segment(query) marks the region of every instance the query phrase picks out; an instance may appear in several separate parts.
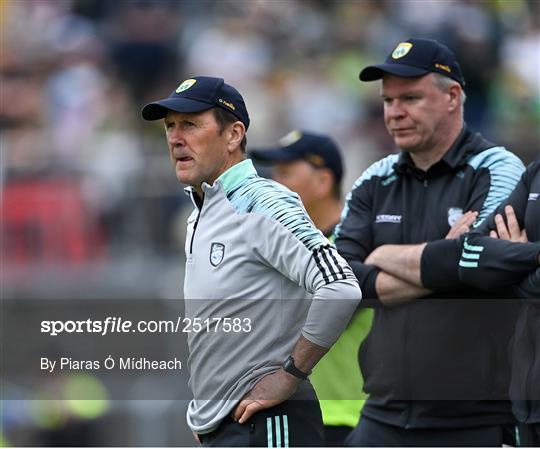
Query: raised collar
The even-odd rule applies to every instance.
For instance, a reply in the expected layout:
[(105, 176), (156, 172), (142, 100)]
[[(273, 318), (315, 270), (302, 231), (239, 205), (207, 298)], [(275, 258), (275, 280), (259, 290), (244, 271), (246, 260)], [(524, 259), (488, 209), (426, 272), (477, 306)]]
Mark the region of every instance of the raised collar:
[[(228, 169), (217, 178), (213, 185), (210, 185), (205, 182), (202, 183), (202, 188), (205, 193), (218, 190), (218, 181), (226, 194), (233, 190), (244, 180), (249, 177), (257, 174), (257, 172), (253, 165), (252, 161), (249, 158), (241, 162), (236, 164)], [(184, 188), (184, 192), (191, 198), (194, 205), (200, 209), (202, 205), (202, 199), (199, 198), (193, 186), (188, 186)]]
[(257, 174), (257, 172), (253, 165), (252, 161), (249, 158), (238, 163), (231, 167), (219, 176), (216, 181), (220, 183), (225, 192), (228, 193), (235, 189), (242, 181), (249, 177)]

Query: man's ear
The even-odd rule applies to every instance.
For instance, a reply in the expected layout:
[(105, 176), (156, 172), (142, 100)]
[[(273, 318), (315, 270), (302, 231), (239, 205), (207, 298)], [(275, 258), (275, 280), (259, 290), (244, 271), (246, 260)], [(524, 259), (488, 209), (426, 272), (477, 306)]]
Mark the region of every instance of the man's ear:
[(243, 138), (246, 132), (245, 125), (240, 121), (235, 121), (230, 127), (229, 131), (228, 150), (232, 152), (239, 148)]
[(328, 195), (331, 191), (333, 186), (333, 176), (329, 168), (321, 168), (317, 170), (317, 182), (315, 187), (318, 198), (323, 198)]
[(454, 111), (456, 109), (461, 107), (461, 88), (458, 84), (454, 84), (449, 87), (448, 93), (450, 97), (449, 108), (450, 111)]

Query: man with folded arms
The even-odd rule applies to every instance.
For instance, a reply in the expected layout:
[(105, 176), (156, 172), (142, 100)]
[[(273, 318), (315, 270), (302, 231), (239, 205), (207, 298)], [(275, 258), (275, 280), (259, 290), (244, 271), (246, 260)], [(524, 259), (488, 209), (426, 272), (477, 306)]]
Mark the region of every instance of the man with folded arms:
[(361, 347), (359, 357), (365, 390), (370, 396), (363, 409), (361, 420), (347, 441), (352, 446), (501, 446), (505, 429), (514, 424), (507, 393), (509, 370), (505, 349), (512, 332), (516, 310), (512, 304), (478, 300), (483, 294), (459, 282), (458, 265), (461, 249), (459, 237), (476, 221), (483, 220), (512, 191), (524, 168), (520, 160), (506, 149), (490, 142), (468, 129), (463, 120), (465, 82), (455, 56), (448, 47), (432, 39), (414, 38), (396, 45), (383, 64), (366, 67), (359, 73), (362, 81), (382, 80), (381, 91), (386, 126), (400, 152), (376, 162), (360, 176), (347, 198), (341, 222), (336, 231), (336, 245), (340, 253), (349, 263), (359, 281), (366, 302), (376, 306), (371, 331)]

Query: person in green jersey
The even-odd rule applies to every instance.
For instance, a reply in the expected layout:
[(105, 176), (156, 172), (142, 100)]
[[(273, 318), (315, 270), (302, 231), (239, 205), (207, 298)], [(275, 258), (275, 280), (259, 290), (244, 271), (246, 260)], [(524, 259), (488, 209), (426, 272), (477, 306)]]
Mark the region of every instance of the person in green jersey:
[[(340, 150), (336, 143), (328, 136), (295, 129), (282, 138), (278, 147), (250, 151), (251, 156), (255, 161), (273, 164), (272, 178), (299, 194), (311, 219), (329, 240), (333, 242), (333, 231), (340, 219), (342, 207), (341, 196), (341, 182), (343, 175), (343, 164)], [(325, 444), (330, 447), (344, 446), (346, 437), (358, 422), (364, 402), (363, 383), (357, 359), (358, 347), (369, 331), (373, 313), (372, 309), (363, 309), (354, 315), (345, 331), (331, 349), (319, 362), (312, 372), (310, 379), (319, 399), (323, 417)]]

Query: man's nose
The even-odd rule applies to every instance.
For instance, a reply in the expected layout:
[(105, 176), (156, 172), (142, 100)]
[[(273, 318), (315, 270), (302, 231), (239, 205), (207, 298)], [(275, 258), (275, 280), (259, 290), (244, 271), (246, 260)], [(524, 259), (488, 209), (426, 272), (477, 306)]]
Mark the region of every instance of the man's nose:
[(181, 147), (185, 146), (185, 141), (184, 134), (181, 130), (177, 129), (172, 131), (168, 134), (168, 139), (170, 144), (175, 147), (179, 146)]
[(400, 102), (396, 100), (390, 102), (385, 104), (384, 112), (386, 117), (389, 119), (393, 119), (402, 118), (405, 114), (405, 110)]

